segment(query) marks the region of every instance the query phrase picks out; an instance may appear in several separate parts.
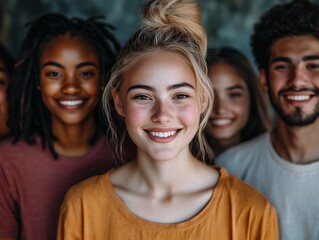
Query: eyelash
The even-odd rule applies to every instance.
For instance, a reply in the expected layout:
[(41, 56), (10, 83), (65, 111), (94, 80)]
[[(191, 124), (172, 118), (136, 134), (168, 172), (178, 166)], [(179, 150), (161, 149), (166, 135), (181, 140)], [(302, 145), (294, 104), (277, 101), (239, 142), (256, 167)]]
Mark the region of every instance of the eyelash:
[(58, 72), (49, 72), (45, 75), (48, 77), (56, 78), (64, 76), (60, 73)]
[(229, 96), (231, 98), (238, 98), (242, 96), (242, 94), (240, 93), (230, 93)]
[[(179, 100), (186, 99), (190, 97), (188, 94), (178, 94), (174, 96), (173, 99), (175, 100)], [(137, 95), (133, 97), (133, 99), (142, 100), (152, 100), (152, 98), (146, 95), (144, 95), (140, 94), (142, 95)]]
[(144, 95), (137, 95), (133, 97), (133, 99), (142, 100), (150, 100), (152, 99), (148, 96)]
[(189, 98), (189, 95), (187, 94), (178, 94), (172, 99), (179, 99), (177, 100)]
[[(79, 76), (82, 78), (90, 78), (95, 76), (95, 72), (91, 71), (84, 71), (86, 72), (81, 72)], [(49, 72), (45, 75), (48, 77), (56, 78), (63, 77), (63, 74), (62, 74), (58, 72)]]
[[(95, 72), (91, 71), (84, 71), (86, 72), (82, 72), (80, 75), (81, 77), (86, 78), (94, 77), (95, 76)], [(84, 75), (86, 76), (83, 76)]]

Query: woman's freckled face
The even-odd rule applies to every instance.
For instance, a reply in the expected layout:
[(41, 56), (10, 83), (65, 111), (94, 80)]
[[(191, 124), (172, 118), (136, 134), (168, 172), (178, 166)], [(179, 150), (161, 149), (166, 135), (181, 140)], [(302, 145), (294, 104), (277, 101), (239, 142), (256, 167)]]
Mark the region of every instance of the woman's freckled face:
[(125, 118), (126, 125), (129, 135), (138, 147), (139, 151), (154, 159), (163, 160), (171, 159), (177, 156), (181, 151), (189, 151), (189, 144), (195, 135), (198, 129), (200, 117), (202, 111), (196, 93), (196, 82), (194, 74), (187, 62), (180, 56), (174, 53), (164, 52), (160, 52), (144, 56), (139, 62), (135, 63), (125, 75), (123, 83), (119, 92), (114, 92), (113, 95), (119, 114)]

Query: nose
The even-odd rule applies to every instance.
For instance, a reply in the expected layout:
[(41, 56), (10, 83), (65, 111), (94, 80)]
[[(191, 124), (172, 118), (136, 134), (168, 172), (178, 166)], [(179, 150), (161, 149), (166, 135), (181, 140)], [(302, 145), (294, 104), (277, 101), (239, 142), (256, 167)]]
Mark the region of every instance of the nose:
[(218, 94), (215, 94), (214, 105), (213, 112), (214, 114), (212, 115), (220, 115), (224, 114), (227, 110), (227, 104), (225, 99), (221, 99), (219, 95), (218, 97)]
[(151, 119), (153, 122), (164, 123), (170, 122), (172, 118), (173, 112), (172, 105), (171, 107), (169, 103), (158, 101), (157, 102), (154, 106), (154, 108)]
[(300, 63), (294, 66), (292, 73), (289, 79), (289, 81), (292, 87), (297, 88), (301, 88), (306, 87), (306, 85), (308, 81), (308, 76), (304, 64)]
[(65, 78), (63, 82), (62, 91), (64, 94), (73, 95), (79, 93), (81, 90), (80, 81), (74, 74), (70, 74)]

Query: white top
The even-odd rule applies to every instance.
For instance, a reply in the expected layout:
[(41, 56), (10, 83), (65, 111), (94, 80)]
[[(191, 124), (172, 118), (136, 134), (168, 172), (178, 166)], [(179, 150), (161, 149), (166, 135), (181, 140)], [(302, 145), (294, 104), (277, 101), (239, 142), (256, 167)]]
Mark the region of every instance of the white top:
[(295, 164), (281, 158), (276, 152), (271, 143), (270, 133), (266, 133), (254, 139), (236, 146), (226, 151), (217, 158), (216, 165), (223, 166), (232, 174), (239, 177), (260, 191), (271, 203), (276, 209), (279, 220), (280, 232), (280, 240), (319, 240), (319, 161), (308, 164)]

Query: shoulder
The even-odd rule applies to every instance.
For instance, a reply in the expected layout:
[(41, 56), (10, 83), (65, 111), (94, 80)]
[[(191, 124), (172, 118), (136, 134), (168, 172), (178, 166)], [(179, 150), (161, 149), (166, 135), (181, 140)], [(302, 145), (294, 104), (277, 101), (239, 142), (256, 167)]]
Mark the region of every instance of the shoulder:
[(243, 163), (242, 160), (246, 160), (247, 161), (252, 158), (253, 158), (255, 154), (259, 154), (262, 149), (266, 146), (269, 139), (269, 133), (265, 133), (261, 135), (246, 142), (242, 143), (227, 150), (217, 157), (216, 162), (217, 165), (219, 165), (223, 166), (227, 168), (228, 164), (233, 164), (238, 161), (242, 161), (240, 162)]
[(103, 193), (104, 193), (108, 185), (108, 173), (104, 174), (91, 177), (73, 186), (67, 191), (64, 201), (66, 204), (71, 202), (75, 203), (76, 202), (80, 202), (93, 201), (102, 198), (100, 197), (105, 197)]
[(0, 153), (1, 151), (0, 157), (0, 161), (1, 163), (13, 161), (12, 160), (18, 161), (20, 159), (24, 159), (32, 150), (33, 152), (32, 147), (34, 146), (29, 145), (25, 142), (21, 140), (14, 144), (13, 143), (13, 139), (9, 138), (0, 142)]
[(104, 173), (103, 175), (99, 175), (91, 177), (75, 185), (68, 190), (67, 195), (74, 196), (82, 196), (88, 194), (93, 194), (102, 186), (105, 181), (106, 176)]
[(13, 139), (10, 138), (3, 141), (0, 141), (0, 163), (4, 163), (6, 162), (12, 164), (17, 164), (21, 161), (23, 162), (27, 161), (27, 162), (41, 158), (45, 158), (49, 156), (49, 152), (45, 149), (44, 150), (41, 146), (38, 139), (37, 144), (31, 145), (22, 140), (18, 141), (17, 143), (13, 144)]
[(231, 199), (231, 203), (234, 204), (237, 209), (241, 212), (246, 211), (244, 212), (249, 212), (253, 211), (257, 213), (263, 214), (266, 212), (274, 214), (275, 210), (266, 198), (257, 190), (237, 177), (230, 174), (224, 169), (220, 169), (224, 176), (224, 193), (228, 199)]
[(278, 228), (277, 215), (275, 209), (261, 193), (238, 178), (227, 173), (226, 169), (221, 169), (220, 188), (222, 192), (218, 200), (218, 207), (224, 215), (223, 223), (227, 223), (232, 222), (232, 227), (235, 227), (234, 231), (237, 236), (244, 236), (243, 239), (278, 239)]

